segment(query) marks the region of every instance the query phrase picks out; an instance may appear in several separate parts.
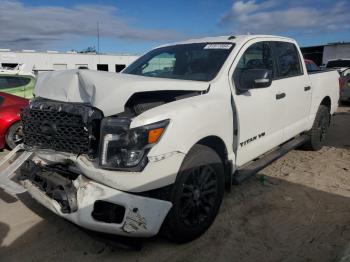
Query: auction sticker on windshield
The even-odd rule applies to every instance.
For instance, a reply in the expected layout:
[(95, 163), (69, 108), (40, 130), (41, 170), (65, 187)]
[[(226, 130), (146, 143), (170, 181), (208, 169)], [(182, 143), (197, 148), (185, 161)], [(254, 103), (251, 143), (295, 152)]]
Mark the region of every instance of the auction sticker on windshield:
[(203, 48), (206, 49), (230, 49), (232, 46), (232, 44), (208, 44)]

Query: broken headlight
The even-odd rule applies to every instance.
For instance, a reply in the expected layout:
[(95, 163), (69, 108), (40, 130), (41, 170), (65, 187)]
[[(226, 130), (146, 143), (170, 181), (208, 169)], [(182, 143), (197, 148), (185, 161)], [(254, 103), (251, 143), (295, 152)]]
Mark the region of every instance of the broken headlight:
[(131, 120), (127, 118), (117, 118), (109, 117), (103, 119), (101, 123), (100, 156), (99, 163), (101, 167), (109, 169), (125, 169), (135, 171), (141, 171), (147, 163), (147, 154), (151, 147), (158, 142), (169, 122), (169, 119), (148, 125), (130, 129)]

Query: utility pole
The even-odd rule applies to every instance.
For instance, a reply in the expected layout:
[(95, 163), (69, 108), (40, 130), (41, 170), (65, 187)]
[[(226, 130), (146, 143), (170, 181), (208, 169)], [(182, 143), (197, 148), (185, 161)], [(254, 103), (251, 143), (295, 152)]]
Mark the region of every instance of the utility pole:
[(99, 21), (97, 21), (97, 49), (98, 61), (99, 65), (101, 63), (100, 58), (100, 36), (99, 25)]
[(98, 47), (97, 49), (98, 55), (100, 52), (100, 39), (99, 24), (99, 20), (97, 23), (97, 40), (98, 44), (97, 42)]

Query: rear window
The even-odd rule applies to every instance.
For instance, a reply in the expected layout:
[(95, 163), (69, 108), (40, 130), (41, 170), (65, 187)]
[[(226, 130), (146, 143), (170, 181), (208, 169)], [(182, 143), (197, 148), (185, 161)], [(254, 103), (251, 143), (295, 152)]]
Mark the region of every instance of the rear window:
[(331, 68), (346, 67), (350, 67), (350, 60), (336, 60), (332, 61), (329, 61), (326, 66), (327, 68)]
[(303, 74), (301, 64), (300, 57), (296, 47), (293, 43), (283, 42), (272, 42), (273, 47), (274, 45), (274, 50), (277, 62), (278, 71), (277, 74), (277, 78), (282, 78), (295, 76)]
[(2, 89), (18, 87), (27, 85), (30, 81), (31, 80), (30, 78), (14, 76), (0, 76), (0, 90)]

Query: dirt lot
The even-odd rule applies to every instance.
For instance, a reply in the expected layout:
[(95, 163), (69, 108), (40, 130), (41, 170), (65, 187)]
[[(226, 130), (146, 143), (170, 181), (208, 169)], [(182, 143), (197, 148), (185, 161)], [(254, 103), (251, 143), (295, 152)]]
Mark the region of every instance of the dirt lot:
[[(138, 251), (125, 247), (125, 240), (85, 231), (54, 215), (42, 207), (25, 194), (21, 196), (21, 202), (0, 191), (0, 261), (97, 261), (186, 261), (320, 261), (350, 261), (350, 114), (350, 107), (342, 107), (334, 118), (326, 147), (318, 152), (293, 151), (259, 173), (257, 177), (251, 179), (241, 186), (234, 187), (232, 192), (226, 195), (222, 208), (214, 224), (206, 234), (194, 242), (183, 245), (175, 245), (159, 237), (141, 241), (137, 240), (130, 241), (134, 248), (142, 248)], [(346, 260), (344, 253), (349, 255), (348, 260)]]

